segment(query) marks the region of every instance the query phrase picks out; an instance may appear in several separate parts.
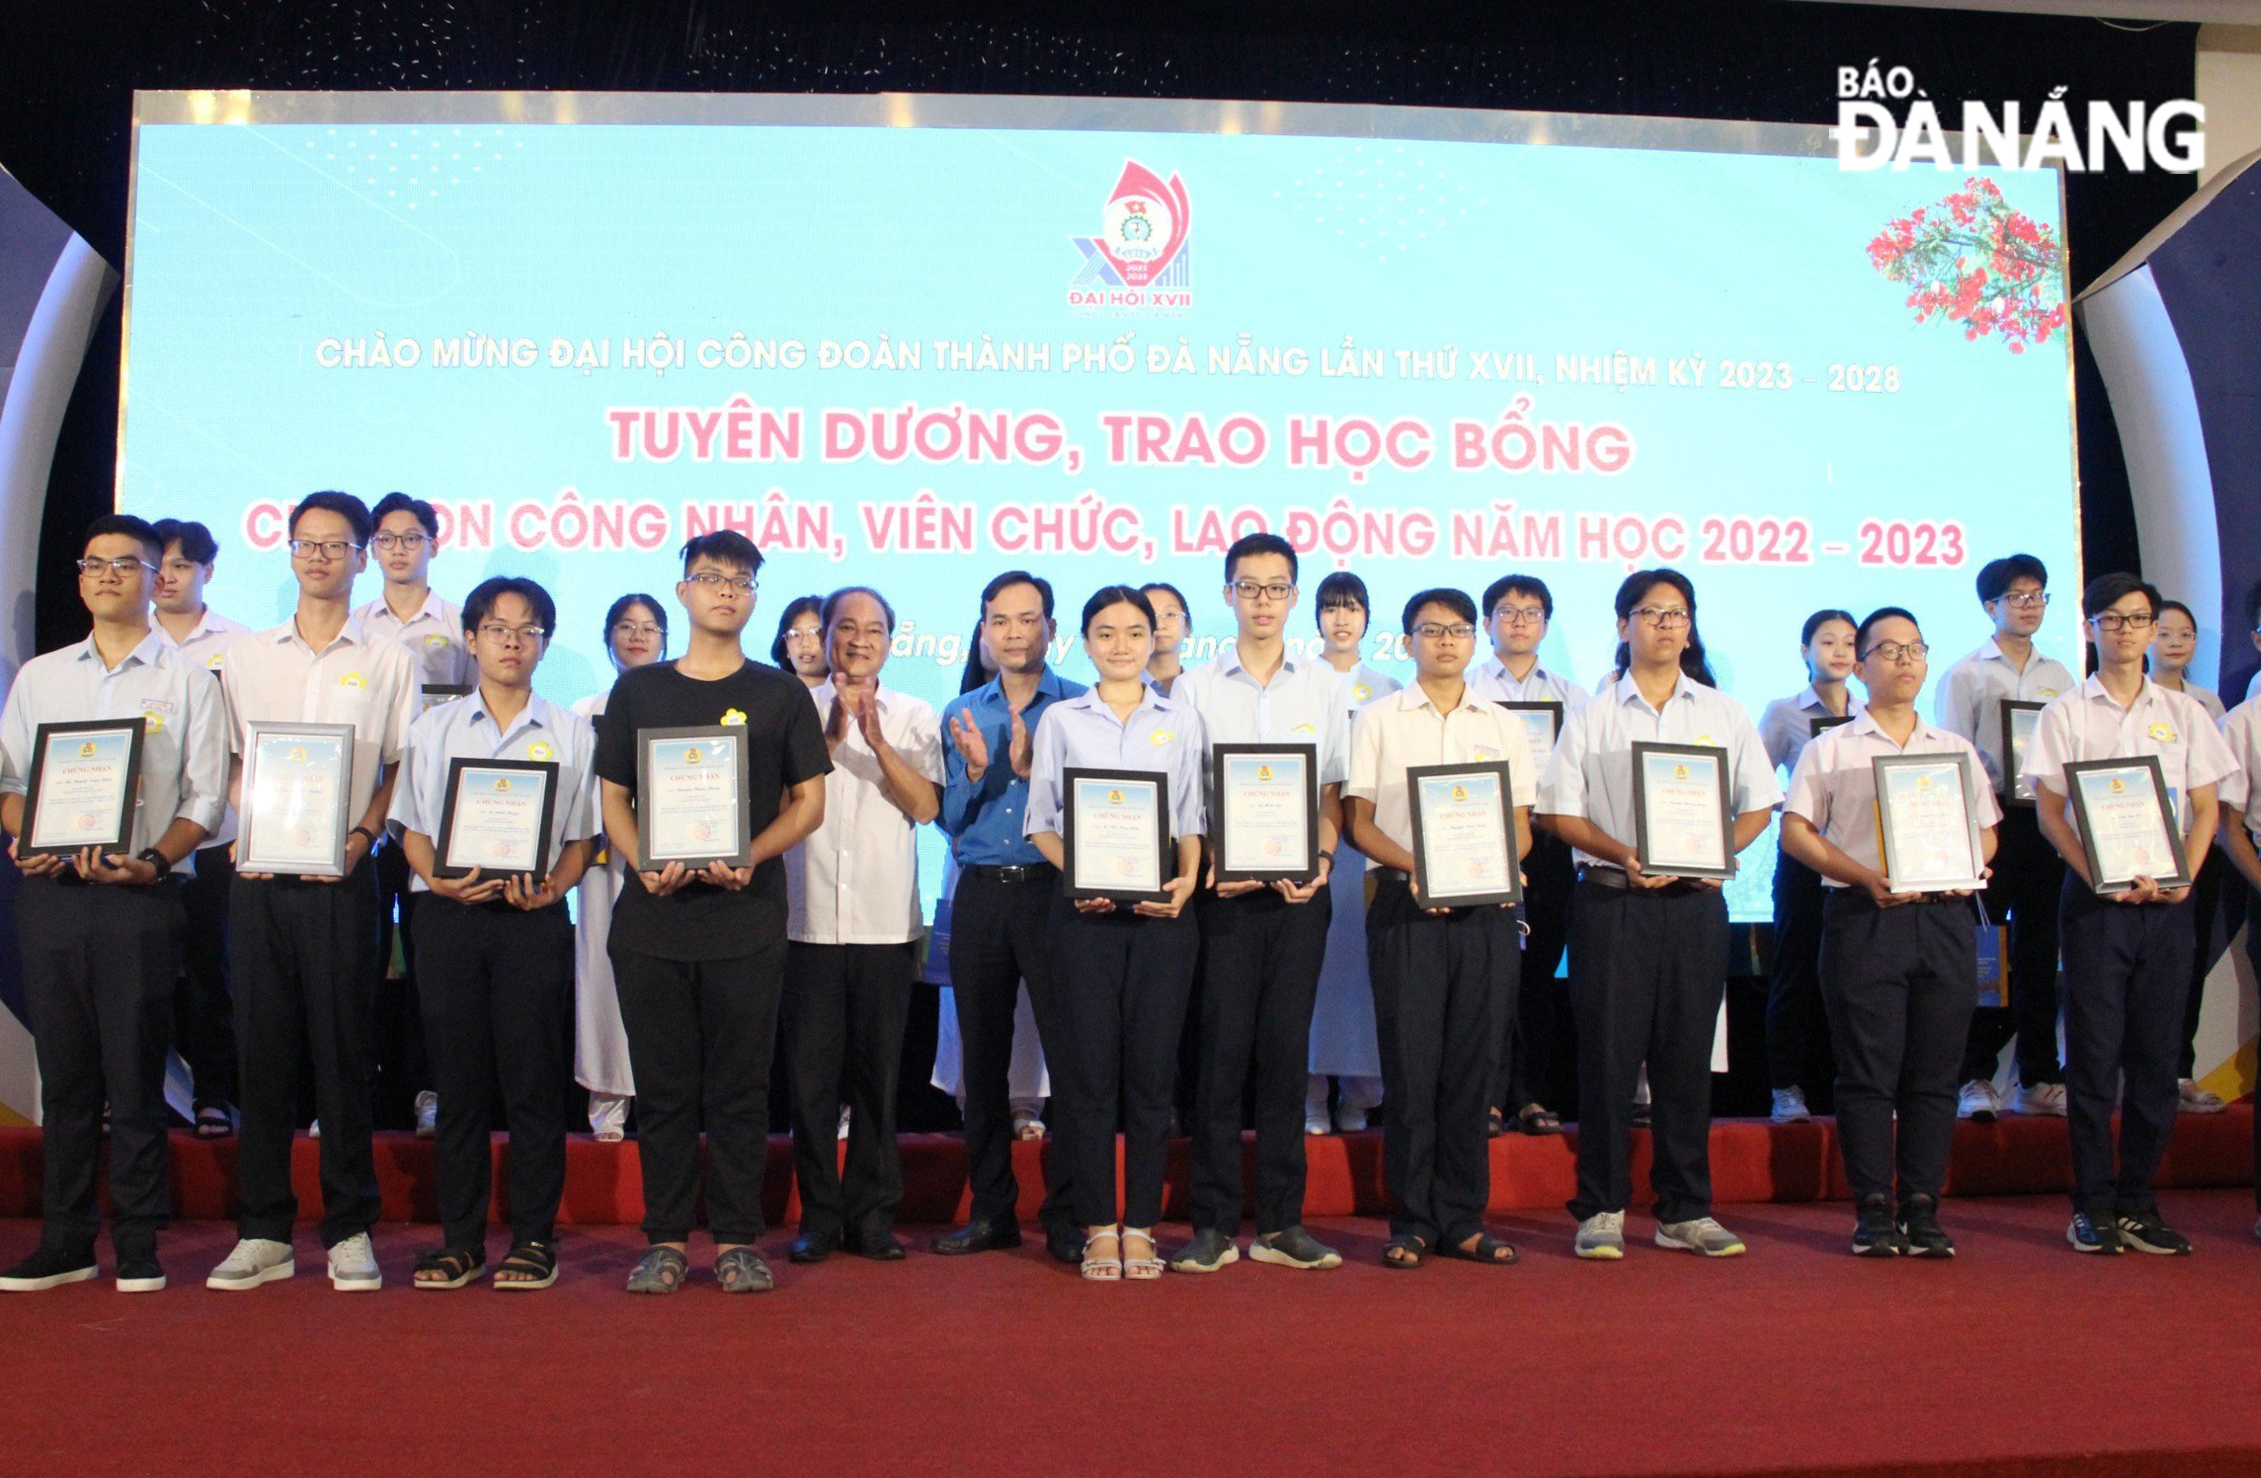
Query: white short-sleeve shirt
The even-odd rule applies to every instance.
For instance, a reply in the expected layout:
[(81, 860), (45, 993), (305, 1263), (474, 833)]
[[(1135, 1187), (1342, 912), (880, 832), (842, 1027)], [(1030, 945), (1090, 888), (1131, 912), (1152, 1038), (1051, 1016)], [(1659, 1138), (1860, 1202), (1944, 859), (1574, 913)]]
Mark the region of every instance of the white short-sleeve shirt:
[[(1757, 727), (1770, 762), (1786, 771), (1796, 771), (1803, 749), (1816, 738), (1815, 720), (1836, 717), (1810, 683), (1802, 694), (1772, 701), (1761, 714)], [(1862, 704), (1848, 695), (1847, 717), (1862, 712)]]
[(2261, 771), (2261, 703), (2250, 697), (2225, 715), (2217, 727), (2237, 770), (2217, 782), (2217, 800), (2225, 818), (2232, 813), (2243, 815), (2249, 833), (2261, 832), (2261, 788), (2254, 785), (2254, 776)]
[(468, 652), (460, 607), (427, 588), (425, 600), (413, 615), (404, 620), (394, 614), (383, 593), (353, 613), (373, 635), (390, 639), (403, 646), (418, 663), (423, 684), (432, 685), (473, 686), (479, 681), (475, 662)]
[[(552, 868), (565, 845), (597, 835), (593, 821), (595, 731), (589, 719), (530, 693), (524, 708), (505, 726), (498, 724), (477, 688), (470, 694), (427, 710), (410, 728), (388, 819), (392, 825), (438, 840), (445, 814), (447, 779), (452, 759), (504, 759), (555, 763), (559, 766), (552, 812), (549, 861)], [(423, 877), (411, 874), (411, 891), (429, 891)]]
[[(217, 685), (226, 650), (239, 638), (250, 633), (251, 628), (215, 612), (207, 605), (201, 613), (197, 625), (186, 639), (175, 639), (159, 620), (152, 619), (152, 633), (192, 665), (208, 670)], [(238, 825), (232, 805), (225, 808), (222, 818), (199, 849), (229, 844), (236, 840)]]
[(1505, 702), (1561, 702), (1566, 714), (1592, 700), (1592, 695), (1565, 676), (1536, 663), (1524, 678), (1517, 679), (1495, 655), (1470, 668), (1466, 675), (1466, 683), (1480, 698)]
[(1065, 770), (1079, 768), (1153, 771), (1167, 775), (1172, 838), (1201, 837), (1207, 828), (1202, 775), (1207, 748), (1200, 717), (1192, 705), (1145, 685), (1139, 707), (1120, 720), (1095, 687), (1046, 706), (1034, 737), (1024, 836), (1064, 831)]
[[(1973, 758), (1974, 815), (1981, 827), (1995, 827), (2002, 818), (1999, 805), (1982, 769), (1975, 768), (1975, 748), (1963, 737), (1925, 724), (1918, 717), (1905, 745), (1893, 741), (1864, 710), (1849, 723), (1829, 730), (1805, 745), (1794, 772), (1783, 810), (1807, 819), (1832, 845), (1871, 869), (1883, 868), (1876, 813), (1876, 787), (1872, 761), (1880, 756), (1966, 753)], [(1824, 885), (1835, 888), (1848, 885), (1824, 876)]]
[(1536, 778), (1520, 721), (1464, 683), (1456, 704), (1442, 710), (1418, 682), (1388, 697), (1375, 700), (1359, 713), (1352, 730), (1350, 776), (1344, 795), (1371, 803), (1375, 827), (1399, 846), (1411, 851), (1413, 844), (1408, 768), (1445, 764), (1507, 762), (1512, 806), (1531, 807), (1537, 796)]
[(1191, 704), (1201, 716), (1206, 748), (1221, 743), (1311, 744), (1316, 748), (1319, 784), (1340, 784), (1347, 779), (1349, 717), (1340, 700), (1341, 676), (1323, 662), (1286, 655), (1268, 683), (1259, 684), (1241, 663), (1237, 643), (1225, 646), (1212, 661), (1185, 673), (1174, 686), (1171, 699)]
[(2237, 761), (2202, 706), (2186, 694), (2164, 690), (2146, 678), (2132, 705), (2124, 709), (2104, 690), (2101, 677), (2092, 677), (2042, 710), (2026, 752), (2023, 785), (2045, 784), (2060, 795), (2068, 793), (2063, 767), (2073, 762), (2157, 755), (2180, 822), (2187, 828), (2189, 817), (2184, 798), (2196, 787), (2216, 784), (2238, 773)]
[[(1951, 666), (1935, 697), (1937, 725), (1972, 741), (1993, 785), (1998, 790), (2018, 778), (2002, 776), (2003, 736), (2000, 703), (2004, 701), (2047, 702), (2073, 690), (2079, 682), (2064, 665), (2035, 651), (2022, 670), (2016, 668), (1992, 638)], [(2025, 799), (2032, 799), (2030, 792), (2020, 791)]]
[(247, 724), (255, 720), (295, 723), (350, 724), (356, 729), (349, 815), (357, 824), (376, 791), (380, 769), (399, 761), (411, 726), (420, 712), (422, 687), (415, 659), (396, 642), (371, 634), (357, 618), (349, 617), (336, 637), (318, 653), (298, 635), (295, 620), (241, 638), (230, 648), (220, 676), (228, 705), (231, 748), (240, 755), (246, 748)]
[[(921, 937), (925, 921), (918, 892), (916, 825), (882, 790), (884, 771), (858, 725), (850, 723), (843, 741), (832, 750), (833, 769), (825, 776), (826, 814), (820, 827), (785, 855), (788, 898), (788, 938), (813, 944), (899, 944)], [(902, 690), (882, 687), (877, 692), (882, 737), (918, 774), (940, 787), (944, 780), (941, 733), (934, 707)], [(837, 694), (829, 681), (811, 692), (822, 722), (829, 725)]]

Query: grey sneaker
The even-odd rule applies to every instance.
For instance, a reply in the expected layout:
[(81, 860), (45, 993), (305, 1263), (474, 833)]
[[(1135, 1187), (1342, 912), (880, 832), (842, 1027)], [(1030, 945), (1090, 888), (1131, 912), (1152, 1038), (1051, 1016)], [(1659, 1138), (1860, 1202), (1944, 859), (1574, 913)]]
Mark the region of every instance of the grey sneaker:
[(1810, 1122), (1812, 1116), (1801, 1087), (1772, 1090), (1772, 1123), (1783, 1124)]
[(1590, 1260), (1619, 1260), (1623, 1258), (1625, 1247), (1623, 1235), (1624, 1211), (1600, 1212), (1580, 1222), (1573, 1247), (1577, 1257)]
[(365, 1232), (352, 1235), (330, 1248), (328, 1254), (328, 1272), (334, 1289), (341, 1292), (378, 1291), (382, 1285), (382, 1275), (375, 1258), (370, 1236)]
[(1690, 1251), (1709, 1258), (1722, 1258), (1742, 1255), (1746, 1250), (1744, 1243), (1709, 1216), (1681, 1222), (1659, 1223), (1655, 1235), (1656, 1245), (1665, 1248)]
[(1275, 1233), (1259, 1235), (1253, 1240), (1248, 1254), (1253, 1261), (1306, 1270), (1338, 1268), (1342, 1262), (1340, 1254), (1316, 1240), (1303, 1226), (1294, 1226)]
[(1192, 1241), (1179, 1251), (1169, 1264), (1173, 1271), (1184, 1273), (1214, 1273), (1239, 1260), (1240, 1254), (1233, 1240), (1221, 1232), (1212, 1228), (1197, 1231)]
[(238, 1241), (226, 1259), (211, 1272), (207, 1279), (207, 1288), (231, 1291), (247, 1290), (268, 1282), (289, 1279), (295, 1275), (295, 1261), (290, 1243), (268, 1239), (244, 1238)]
[(437, 1128), (438, 1096), (434, 1090), (423, 1090), (416, 1095), (414, 1101), (414, 1125), (416, 1138), (428, 1140), (436, 1138)]
[(2041, 1084), (2029, 1087), (2021, 1083), (2012, 1096), (2010, 1111), (2022, 1115), (2065, 1117), (2067, 1113), (2066, 1088), (2062, 1083)]

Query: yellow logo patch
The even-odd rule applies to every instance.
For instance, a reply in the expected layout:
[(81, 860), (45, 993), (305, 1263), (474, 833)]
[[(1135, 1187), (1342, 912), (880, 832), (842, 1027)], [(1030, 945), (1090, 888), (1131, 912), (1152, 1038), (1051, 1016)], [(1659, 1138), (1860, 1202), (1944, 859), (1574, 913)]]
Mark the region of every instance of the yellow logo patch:
[(1156, 729), (1151, 736), (1151, 743), (1157, 747), (1163, 746), (1172, 742), (1176, 737), (1173, 732), (1166, 729)]
[(1316, 732), (1316, 728), (1314, 724), (1307, 722), (1296, 726), (1290, 731), (1297, 734), (1312, 734)]
[(734, 707), (725, 712), (719, 719), (719, 723), (728, 726), (744, 726), (747, 722), (746, 713)]
[(529, 746), (528, 752), (529, 758), (538, 762), (545, 762), (553, 759), (555, 752), (552, 746), (546, 742), (537, 742)]
[(341, 687), (357, 690), (363, 689), (368, 686), (366, 678), (357, 670), (347, 672), (338, 682)]
[(2152, 724), (2148, 730), (2149, 737), (2156, 742), (2170, 744), (2177, 742), (2177, 733), (2171, 725), (2162, 722)]
[(441, 634), (431, 634), (424, 639), (426, 647), (435, 649), (444, 648), (449, 645), (449, 638)]
[(1355, 699), (1362, 703), (1370, 699), (1371, 695), (1371, 689), (1369, 685), (1361, 683), (1354, 686), (1352, 691)]

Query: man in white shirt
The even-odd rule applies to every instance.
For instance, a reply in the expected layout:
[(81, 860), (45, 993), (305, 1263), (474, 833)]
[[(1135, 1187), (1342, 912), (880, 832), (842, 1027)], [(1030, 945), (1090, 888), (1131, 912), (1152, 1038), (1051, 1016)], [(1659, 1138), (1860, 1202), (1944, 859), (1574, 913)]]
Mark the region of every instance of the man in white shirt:
[(2010, 925), (2009, 1008), (1980, 1008), (1974, 1015), (1965, 1053), (1959, 1115), (1990, 1123), (2002, 1106), (1993, 1082), (2002, 1048), (2015, 1036), (2018, 1086), (2008, 1105), (2013, 1112), (2061, 1116), (2066, 1112), (2064, 1078), (2057, 1051), (2058, 900), (2065, 869), (2038, 829), (2029, 794), (2004, 770), (2003, 701), (2045, 703), (2074, 688), (2076, 680), (2064, 666), (2036, 651), (2033, 638), (2044, 620), (2049, 600), (2046, 567), (2033, 555), (2015, 554), (1986, 563), (1976, 578), (1977, 595), (1995, 627), (1995, 636), (1950, 667), (1937, 691), (1937, 724), (1973, 742), (2004, 805), (1994, 877), (1988, 891), (1989, 912)]
[[(943, 752), (938, 715), (925, 701), (879, 684), (896, 624), (891, 606), (873, 589), (849, 586), (826, 597), (819, 612), (831, 676), (812, 692), (831, 759), (822, 825), (786, 854), (788, 943), (782, 1021), (793, 1108), (793, 1138), (802, 1220), (789, 1254), (794, 1263), (821, 1262), (839, 1247), (874, 1261), (901, 1260), (906, 1252), (893, 1230), (904, 1187), (896, 1134), (897, 1085), (914, 975), (916, 942), (925, 930), (917, 879), (916, 829), (939, 815)], [(842, 1104), (850, 1109), (845, 1175), (840, 1166), (837, 1127)]]
[[(238, 1064), (227, 956), (227, 901), (234, 877), (230, 852), (236, 836), (236, 818), (230, 808), (199, 850), (193, 874), (178, 885), (186, 922), (182, 938), (182, 966), (174, 999), (175, 1042), (192, 1075), (194, 1131), (201, 1139), (233, 1134)], [(225, 650), (250, 629), (211, 610), (204, 595), (216, 563), (217, 542), (203, 523), (166, 519), (153, 526), (165, 549), (155, 585), (154, 633), (192, 665), (209, 670), (216, 690)]]
[(239, 1242), (207, 1280), (209, 1287), (241, 1290), (295, 1274), (290, 1238), (299, 1206), (289, 1176), (302, 1047), (310, 1056), (321, 1135), (322, 1236), (335, 1289), (373, 1292), (382, 1282), (368, 1234), (381, 1209), (371, 1143), (370, 1027), (378, 969), (375, 869), (365, 864), (390, 810), (395, 767), (421, 702), (417, 670), (405, 648), (370, 633), (351, 613), (352, 582), (365, 567), (372, 526), (366, 506), (347, 493), (327, 491), (307, 495), (291, 512), (288, 548), (300, 595), (293, 616), (281, 625), (240, 638), (221, 669), (237, 763), (229, 786), (241, 809), (243, 762), (253, 721), (350, 725), (354, 731), (345, 812), (351, 820), (341, 878), (238, 872), (230, 898), (231, 962), (242, 1073)]

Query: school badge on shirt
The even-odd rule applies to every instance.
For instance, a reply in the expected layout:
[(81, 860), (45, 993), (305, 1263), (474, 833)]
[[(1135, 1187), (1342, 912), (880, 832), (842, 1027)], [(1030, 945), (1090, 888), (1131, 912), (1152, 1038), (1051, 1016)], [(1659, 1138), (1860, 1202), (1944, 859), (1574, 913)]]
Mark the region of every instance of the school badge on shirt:
[(368, 685), (366, 679), (357, 669), (345, 674), (339, 681), (340, 687), (356, 690), (365, 689)]
[(2150, 725), (2148, 731), (2149, 736), (2153, 741), (2164, 744), (2171, 744), (2177, 742), (2177, 733), (2170, 724), (2161, 722)]
[(449, 644), (449, 638), (443, 634), (431, 634), (424, 639), (424, 644), (429, 648), (435, 649), (446, 648)]
[(1157, 747), (1165, 746), (1173, 741), (1176, 737), (1173, 732), (1166, 729), (1156, 729), (1151, 736), (1151, 743)]
[(1369, 685), (1361, 683), (1354, 686), (1352, 690), (1354, 698), (1362, 703), (1370, 699), (1371, 695), (1371, 689)]
[(547, 762), (554, 758), (555, 752), (552, 746), (544, 741), (538, 741), (529, 746), (528, 755), (531, 760), (539, 762)]
[(719, 719), (719, 723), (726, 726), (744, 726), (747, 722), (747, 715), (741, 710), (734, 707), (727, 710)]

